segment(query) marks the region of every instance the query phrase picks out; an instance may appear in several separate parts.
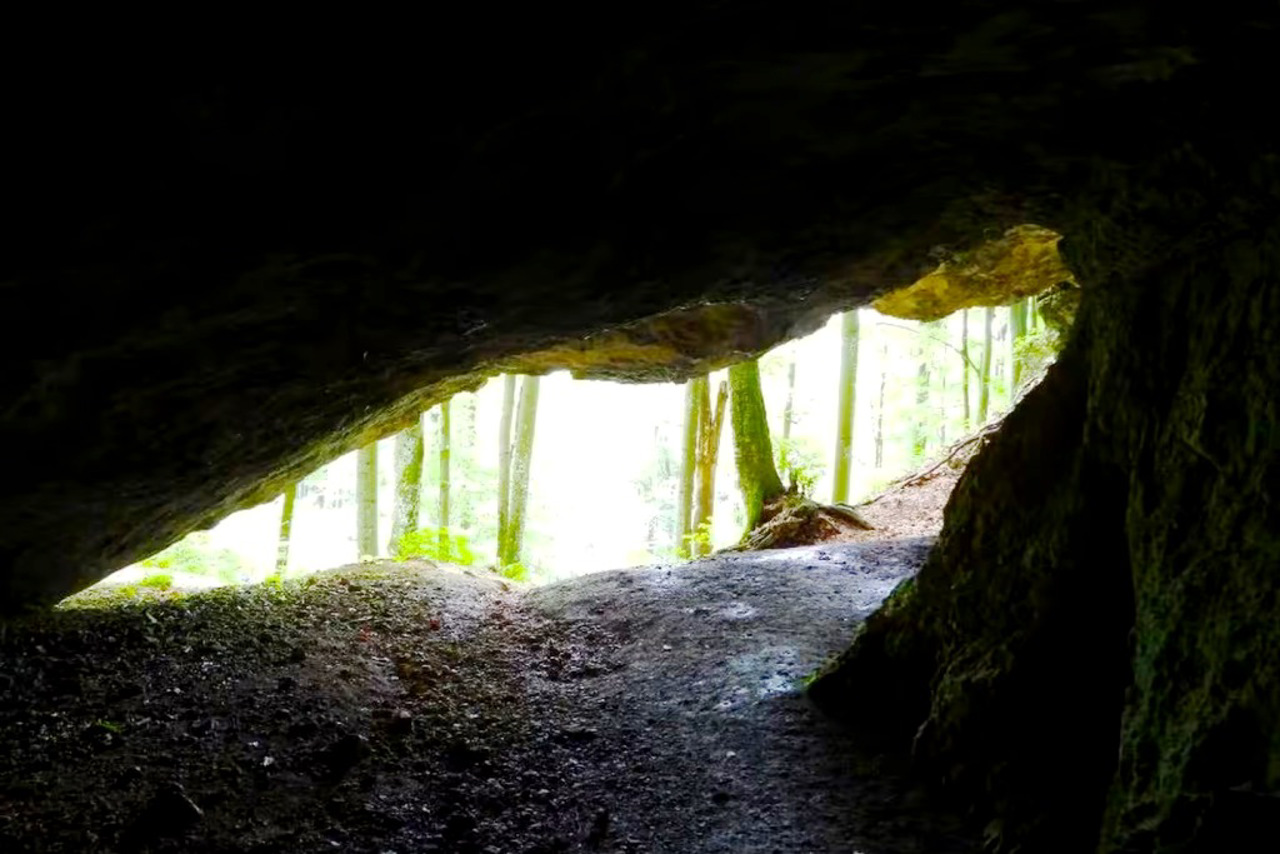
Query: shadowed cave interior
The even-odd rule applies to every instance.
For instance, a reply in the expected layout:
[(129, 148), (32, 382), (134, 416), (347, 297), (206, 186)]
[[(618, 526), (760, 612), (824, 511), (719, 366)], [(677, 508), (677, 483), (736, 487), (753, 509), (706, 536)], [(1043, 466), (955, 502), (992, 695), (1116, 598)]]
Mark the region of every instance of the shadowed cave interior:
[[(1277, 389), (1280, 388), (1279, 157), (1252, 91), (1276, 47), (1274, 14), (1227, 7), (1196, 16), (1145, 4), (697, 4), (677, 15), (660, 6), (598, 13), (545, 10), (508, 21), (520, 38), (497, 35), (456, 11), (455, 40), (355, 67), (301, 57), (283, 77), (217, 71), (130, 77), (109, 63), (66, 84), (10, 82), (14, 150), (6, 192), (14, 211), (0, 285), (6, 335), (0, 426), (11, 460), (0, 499), (1, 702), (21, 719), (0, 792), (5, 850), (849, 850), (1207, 852), (1249, 849), (1279, 818)], [(48, 605), (184, 534), (278, 495), (286, 482), (349, 450), (393, 433), (433, 403), (502, 371), (674, 381), (732, 364), (877, 299), (922, 319), (1061, 276), (1060, 263), (1081, 294), (1070, 338), (1057, 362), (964, 471), (936, 542), (798, 553), (761, 589), (771, 552), (512, 597), (498, 581), (423, 569), (388, 581), (354, 572), (280, 593), (97, 618), (49, 614)], [(156, 686), (169, 693), (154, 736), (113, 731), (112, 710), (151, 704)], [(787, 589), (843, 604), (804, 620), (745, 623), (736, 614), (786, 612)], [(23, 691), (87, 700), (95, 720), (35, 719)], [(1011, 228), (1033, 223), (1063, 237), (1051, 256), (1005, 252)], [(110, 765), (128, 815), (114, 815), (76, 775)], [(740, 750), (710, 738), (698, 723), (723, 718), (768, 734)], [(183, 756), (226, 737), (244, 754), (193, 771)], [(694, 812), (671, 811), (662, 793), (691, 785), (707, 797)], [(273, 721), (284, 699), (324, 697), (324, 709)], [(633, 694), (654, 699), (635, 730), (582, 721), (628, 720)], [(522, 642), (537, 652), (532, 681), (507, 667)], [(98, 678), (86, 667), (105, 644), (124, 668)], [(735, 787), (755, 774), (777, 783), (778, 800)], [(809, 684), (800, 663), (843, 648)], [(174, 662), (229, 668), (194, 683)], [(549, 730), (528, 729), (524, 711), (544, 700)], [(355, 608), (365, 623), (346, 634), (333, 614)], [(663, 649), (691, 651), (684, 667), (663, 669)], [(610, 806), (572, 781), (600, 780)], [(708, 616), (721, 628), (705, 636), (687, 620)], [(757, 672), (807, 689), (777, 692)]]

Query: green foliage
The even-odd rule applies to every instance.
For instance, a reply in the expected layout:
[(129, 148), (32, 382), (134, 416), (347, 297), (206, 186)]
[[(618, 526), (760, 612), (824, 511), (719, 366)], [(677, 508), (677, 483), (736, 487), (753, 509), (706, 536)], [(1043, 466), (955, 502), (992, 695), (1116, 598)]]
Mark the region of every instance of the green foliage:
[(147, 576), (138, 582), (138, 586), (162, 590), (168, 590), (172, 588), (173, 583), (173, 579), (172, 575), (165, 573), (155, 573)]
[(807, 436), (793, 436), (785, 439), (779, 433), (773, 437), (777, 467), (783, 479), (794, 486), (799, 493), (807, 496), (811, 494), (817, 482), (826, 471), (827, 462), (815, 439)]
[(411, 559), (422, 559), (445, 562), (467, 566), (476, 565), (477, 559), (465, 534), (451, 533), (448, 528), (421, 528), (421, 529), (407, 533), (395, 544), (393, 559), (397, 561), (403, 561)]
[[(456, 526), (468, 532), (474, 551), (488, 553), (481, 543), (497, 540), (497, 519), (492, 507), (498, 484), (498, 469), (496, 455), (487, 436), (478, 446), (476, 431), (477, 402), (475, 393), (460, 393), (453, 398), (455, 428), (451, 440), (450, 479), (451, 485), (450, 503)], [(426, 466), (424, 481), (429, 481), (431, 488), (424, 488), (422, 495), (429, 505), (426, 518), (435, 519), (439, 481), (439, 463)]]
[(680, 478), (679, 461), (670, 448), (671, 441), (659, 431), (655, 431), (656, 454), (650, 458), (645, 468), (640, 475), (632, 480), (636, 493), (643, 501), (648, 511), (648, 518), (644, 520), (647, 532), (645, 549), (639, 550), (636, 556), (638, 564), (647, 562), (652, 555), (674, 556), (677, 550), (674, 533), (676, 526), (677, 502)]
[(694, 532), (687, 536), (691, 547), (689, 553), (696, 556), (705, 552), (709, 552), (712, 547), (712, 525), (711, 521), (706, 521), (697, 526)]
[(503, 567), (498, 570), (499, 574), (510, 579), (523, 582), (530, 580), (533, 569), (521, 563), (517, 562)]
[(237, 583), (244, 577), (251, 575), (253, 570), (238, 554), (228, 549), (213, 547), (209, 533), (201, 531), (193, 533), (163, 550), (141, 561), (138, 565), (143, 567), (215, 577), (224, 583)]
[(1020, 385), (1024, 387), (1036, 381), (1055, 360), (1063, 345), (1063, 336), (1051, 327), (1042, 327), (1029, 332), (1014, 342), (1014, 356), (1023, 362), (1024, 367)]

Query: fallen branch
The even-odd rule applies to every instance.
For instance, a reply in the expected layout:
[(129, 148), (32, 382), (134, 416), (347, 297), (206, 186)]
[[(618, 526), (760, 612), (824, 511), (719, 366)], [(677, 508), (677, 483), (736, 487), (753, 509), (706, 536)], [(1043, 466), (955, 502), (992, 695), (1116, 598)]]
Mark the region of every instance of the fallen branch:
[(856, 507), (866, 507), (878, 501), (886, 495), (906, 487), (919, 485), (935, 477), (944, 466), (951, 467), (953, 462), (963, 455), (966, 461), (974, 455), (999, 429), (1003, 423), (1003, 418), (987, 424), (949, 446), (943, 456), (929, 463), (923, 468), (902, 477), (892, 482), (876, 496), (859, 503)]

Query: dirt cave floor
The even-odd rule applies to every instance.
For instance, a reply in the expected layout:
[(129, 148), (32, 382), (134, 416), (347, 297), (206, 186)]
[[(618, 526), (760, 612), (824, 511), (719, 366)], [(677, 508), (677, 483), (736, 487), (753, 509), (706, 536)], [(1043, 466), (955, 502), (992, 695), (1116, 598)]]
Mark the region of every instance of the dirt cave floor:
[(921, 563), (931, 541), (918, 538), (726, 555), (683, 566), (610, 571), (540, 588), (517, 588), (490, 574), (412, 562), (346, 567), (299, 581), (119, 603), (109, 608), (66, 608), (5, 630), (0, 642), (0, 851), (523, 852), (957, 852), (974, 850), (952, 821), (924, 811), (900, 783), (855, 756), (847, 733), (812, 708), (800, 693), (803, 682), (827, 656), (846, 646), (856, 624)]

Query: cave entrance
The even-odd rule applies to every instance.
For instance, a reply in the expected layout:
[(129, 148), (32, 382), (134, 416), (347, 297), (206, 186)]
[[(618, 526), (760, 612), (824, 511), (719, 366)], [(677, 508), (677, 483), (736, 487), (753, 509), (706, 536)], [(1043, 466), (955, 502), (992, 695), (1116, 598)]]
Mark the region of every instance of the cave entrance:
[[(868, 308), (830, 317), (817, 331), (774, 348), (757, 359), (776, 468), (793, 493), (854, 505), (871, 527), (805, 535), (844, 541), (932, 536), (940, 529), (943, 507), (964, 466), (1011, 406), (1042, 377), (1061, 343), (1058, 327), (1045, 321), (1039, 299), (1030, 296), (1004, 306), (965, 308), (928, 322), (893, 316)], [(133, 596), (299, 576), (369, 558), (422, 558), (496, 570), (499, 565), (499, 490), (512, 490), (500, 471), (518, 465), (525, 378), (497, 377), (423, 413), (413, 427), (375, 443), (377, 452), (351, 451), (310, 473), (294, 485), (287, 529), (282, 528), (287, 497), (229, 515), (216, 525), (118, 571), (90, 590)], [(684, 429), (689, 412), (686, 383), (630, 383), (576, 379), (562, 370), (539, 378), (526, 482), (528, 493), (518, 560), (505, 562), (510, 577), (543, 582), (620, 567), (670, 563), (734, 545), (742, 538), (745, 518), (726, 403), (711, 404), (721, 412), (710, 507), (710, 524), (697, 528), (697, 507), (691, 507), (684, 549), (679, 538)], [(856, 377), (848, 415), (847, 481), (837, 486), (842, 369)], [(360, 514), (367, 511), (372, 456), (374, 535), (361, 544)], [(706, 375), (709, 390), (721, 387), (726, 369)], [(407, 495), (416, 495), (416, 507), (407, 513)], [(501, 457), (503, 441), (517, 459)]]

